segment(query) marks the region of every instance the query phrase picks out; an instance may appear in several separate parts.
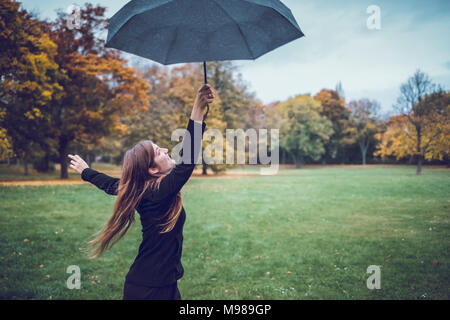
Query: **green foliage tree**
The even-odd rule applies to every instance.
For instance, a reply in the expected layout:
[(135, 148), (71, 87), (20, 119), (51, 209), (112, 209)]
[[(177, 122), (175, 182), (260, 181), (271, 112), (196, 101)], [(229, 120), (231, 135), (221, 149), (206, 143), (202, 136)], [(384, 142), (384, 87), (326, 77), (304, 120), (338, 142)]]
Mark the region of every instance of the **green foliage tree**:
[(283, 147), (293, 158), (297, 168), (304, 164), (307, 158), (317, 161), (325, 152), (325, 144), (329, 141), (330, 137), (333, 133), (333, 127), (331, 121), (321, 114), (323, 108), (320, 102), (308, 95), (299, 95), (281, 103), (267, 112), (267, 125), (272, 128), (280, 128), (280, 147)]

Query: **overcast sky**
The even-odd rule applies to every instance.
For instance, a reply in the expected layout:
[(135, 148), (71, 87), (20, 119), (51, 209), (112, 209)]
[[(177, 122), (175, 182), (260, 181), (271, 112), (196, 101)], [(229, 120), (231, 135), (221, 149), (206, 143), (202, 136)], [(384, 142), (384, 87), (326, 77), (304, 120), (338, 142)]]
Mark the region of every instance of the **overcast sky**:
[[(250, 60), (235, 61), (243, 78), (261, 101), (267, 104), (277, 100), (284, 100), (301, 93), (310, 93), (314, 95), (323, 88), (334, 89), (338, 81), (342, 82), (346, 100), (365, 98), (377, 100), (385, 113), (391, 109), (399, 94), (400, 84), (404, 82), (419, 68), (446, 89), (450, 89), (450, 0), (444, 0), (344, 0), (282, 0), (284, 4), (290, 8), (305, 36), (264, 55), (254, 61)], [(56, 9), (66, 10), (71, 4), (82, 5), (85, 1), (61, 0), (23, 0), (23, 8), (41, 13), (39, 17), (54, 19)], [(107, 18), (113, 15), (129, 0), (98, 0), (91, 3), (107, 7)], [(380, 29), (368, 29), (367, 20), (374, 13), (367, 13), (367, 9), (371, 4), (380, 7)]]

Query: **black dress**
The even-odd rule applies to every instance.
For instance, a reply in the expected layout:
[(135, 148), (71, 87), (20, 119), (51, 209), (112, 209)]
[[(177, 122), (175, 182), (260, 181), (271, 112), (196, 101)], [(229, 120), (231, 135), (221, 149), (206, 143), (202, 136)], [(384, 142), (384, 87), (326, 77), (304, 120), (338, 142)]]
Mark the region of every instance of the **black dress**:
[[(180, 215), (173, 229), (169, 232), (160, 234), (161, 217), (165, 214), (178, 193), (191, 176), (196, 164), (201, 146), (201, 142), (206, 124), (189, 119), (181, 153), (181, 162), (175, 166), (167, 176), (163, 178), (158, 190), (147, 190), (135, 209), (140, 215), (142, 230), (142, 241), (139, 247), (138, 254), (126, 276), (123, 299), (181, 299), (177, 286), (177, 280), (183, 276), (184, 271), (181, 261), (183, 237), (182, 233), (186, 215), (183, 206)], [(90, 182), (108, 194), (117, 195), (117, 189), (120, 179), (106, 175), (90, 168), (85, 168), (81, 175), (82, 179)]]

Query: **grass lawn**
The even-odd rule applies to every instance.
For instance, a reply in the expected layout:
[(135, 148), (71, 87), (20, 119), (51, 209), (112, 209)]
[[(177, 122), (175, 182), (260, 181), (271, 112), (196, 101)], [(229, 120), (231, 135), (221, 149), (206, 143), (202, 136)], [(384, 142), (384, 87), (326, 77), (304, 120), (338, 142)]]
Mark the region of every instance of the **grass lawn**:
[[(182, 299), (450, 299), (450, 284), (449, 253), (450, 170), (424, 168), (423, 176), (416, 176), (414, 166), (370, 167), (284, 169), (276, 176), (242, 175), (227, 177), (192, 178), (183, 189), (183, 201), (187, 216), (184, 231), (183, 263), (186, 275), (178, 282)], [(125, 274), (133, 261), (140, 243), (141, 230), (138, 214), (135, 226), (119, 243), (97, 260), (88, 260), (80, 250), (93, 233), (98, 231), (112, 213), (115, 198), (89, 184), (56, 186), (0, 186), (0, 299), (121, 299)], [(67, 269), (72, 264), (81, 268), (81, 290), (66, 288)], [(366, 285), (369, 265), (379, 266), (381, 271), (381, 289), (369, 290)]]

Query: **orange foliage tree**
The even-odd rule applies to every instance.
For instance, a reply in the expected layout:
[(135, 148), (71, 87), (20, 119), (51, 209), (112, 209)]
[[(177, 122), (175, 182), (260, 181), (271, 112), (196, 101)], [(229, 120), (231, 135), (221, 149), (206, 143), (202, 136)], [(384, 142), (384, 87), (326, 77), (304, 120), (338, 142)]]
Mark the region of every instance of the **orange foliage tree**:
[(354, 143), (354, 140), (352, 136), (352, 132), (349, 131), (350, 111), (345, 105), (345, 99), (339, 95), (339, 93), (335, 90), (323, 89), (313, 97), (315, 99), (321, 102), (323, 109), (321, 114), (327, 117), (333, 126), (333, 133), (329, 140), (325, 145), (325, 153), (323, 157), (323, 162), (339, 162), (344, 163), (346, 160), (346, 154), (345, 150), (348, 145)]
[[(384, 159), (389, 156), (395, 156), (397, 160), (408, 157), (417, 157), (417, 155), (429, 161), (434, 159), (448, 162), (450, 154), (450, 92), (439, 91), (425, 96), (415, 105), (414, 110), (409, 116), (404, 114), (391, 117), (386, 125), (386, 130), (382, 133), (377, 134), (377, 137), (380, 141), (374, 154)], [(416, 124), (420, 124), (420, 139), (416, 128)]]
[(60, 68), (68, 76), (60, 82), (65, 91), (62, 99), (51, 100), (51, 110), (52, 136), (57, 142), (57, 146), (61, 167), (61, 178), (68, 178), (68, 160), (67, 156), (70, 143), (74, 141), (81, 143), (90, 144), (101, 143), (101, 138), (114, 132), (125, 132), (125, 125), (121, 122), (121, 117), (128, 114), (137, 109), (144, 110), (149, 107), (148, 91), (150, 86), (135, 69), (127, 66), (126, 60), (122, 59), (118, 51), (104, 48), (104, 41), (96, 37), (97, 32), (105, 31), (107, 20), (104, 16), (105, 8), (99, 6), (95, 7), (87, 3), (80, 11), (80, 28), (69, 28), (68, 20), (70, 16), (64, 13), (59, 13), (58, 20), (48, 26), (48, 31), (51, 37), (58, 47), (58, 52), (55, 58)]
[(23, 160), (25, 175), (28, 175), (28, 163), (36, 147), (46, 147), (47, 143), (46, 137), (50, 129), (48, 116), (49, 112), (49, 101), (61, 99), (63, 89), (59, 83), (64, 77), (64, 73), (60, 71), (55, 59), (57, 52), (57, 46), (43, 30), (43, 24), (25, 10), (20, 9), (20, 2), (5, 0), (0, 2), (1, 17), (0, 22), (0, 109), (0, 132), (6, 145), (6, 138), (15, 155)]

